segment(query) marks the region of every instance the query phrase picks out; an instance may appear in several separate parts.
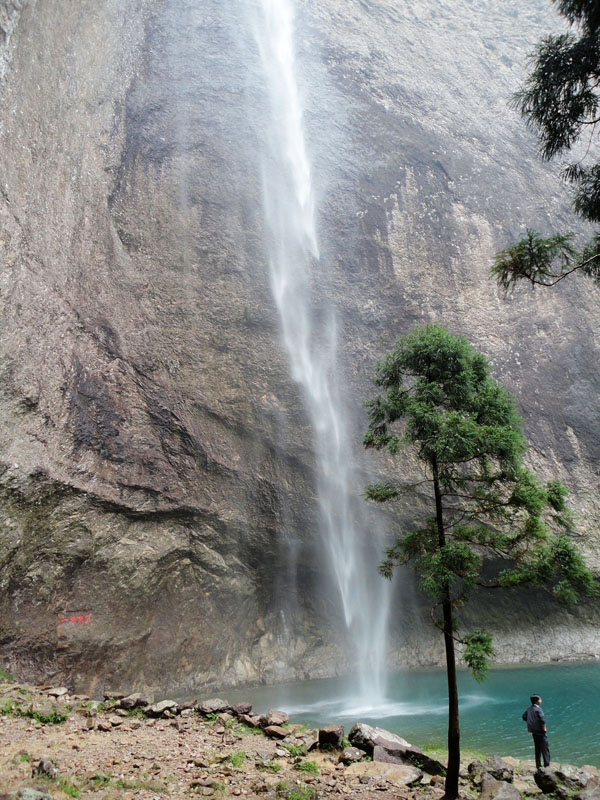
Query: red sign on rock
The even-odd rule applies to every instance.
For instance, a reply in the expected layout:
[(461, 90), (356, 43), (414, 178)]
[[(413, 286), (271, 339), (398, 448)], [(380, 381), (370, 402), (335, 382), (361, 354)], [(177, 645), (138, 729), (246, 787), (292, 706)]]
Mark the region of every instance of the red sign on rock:
[(58, 622), (60, 624), (68, 623), (71, 624), (83, 624), (91, 622), (91, 613), (87, 612), (79, 612), (63, 615), (59, 615)]

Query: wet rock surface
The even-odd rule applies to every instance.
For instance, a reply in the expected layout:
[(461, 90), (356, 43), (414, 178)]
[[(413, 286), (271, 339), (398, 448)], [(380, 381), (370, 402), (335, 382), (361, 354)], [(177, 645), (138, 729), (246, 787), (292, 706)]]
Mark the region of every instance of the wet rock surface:
[[(99, 0), (94, 4), (0, 2), (0, 387), (0, 652), (5, 663), (31, 680), (47, 679), (96, 694), (111, 686), (169, 694), (174, 687), (194, 693), (219, 685), (338, 674), (353, 666), (354, 648), (324, 586), (331, 584), (318, 549), (312, 434), (280, 340), (265, 258), (260, 169), (263, 80), (242, 14), (222, 0)], [(325, 317), (329, 301), (338, 309), (341, 369), (357, 456), (361, 459), (362, 400), (372, 392), (373, 366), (401, 331), (434, 318), (467, 335), (496, 363), (498, 375), (517, 395), (532, 446), (530, 459), (543, 478), (560, 477), (572, 486), (590, 557), (598, 562), (598, 348), (599, 290), (576, 280), (550, 293), (524, 292), (505, 302), (488, 277), (493, 252), (516, 238), (525, 223), (547, 231), (575, 226), (553, 168), (538, 163), (534, 141), (506, 102), (522, 78), (526, 55), (554, 22), (547, 0), (477, 4), (428, 2), (403, 6), (389, 0), (299, 3), (298, 56), (307, 90), (307, 135), (319, 194), (322, 261), (315, 288), (315, 318)], [(598, 613), (593, 605), (567, 615), (533, 593), (478, 601), (479, 624), (496, 630), (498, 659), (509, 662), (596, 654)], [(443, 647), (436, 632), (422, 628), (418, 601), (414, 620), (397, 617), (391, 656), (395, 665), (439, 663)], [(288, 563), (284, 529), (294, 542), (299, 590), (293, 597), (279, 579)], [(399, 506), (397, 524), (409, 519), (413, 499)], [(534, 642), (530, 635), (541, 616), (548, 621)], [(376, 471), (372, 461), (358, 471)]]

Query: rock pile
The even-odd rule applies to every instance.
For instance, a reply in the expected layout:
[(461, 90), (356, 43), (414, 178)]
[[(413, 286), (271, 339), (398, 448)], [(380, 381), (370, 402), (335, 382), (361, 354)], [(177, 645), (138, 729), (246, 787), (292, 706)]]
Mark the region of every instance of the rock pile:
[[(284, 800), (350, 797), (362, 800), (440, 800), (444, 792), (444, 765), (394, 733), (362, 723), (354, 724), (346, 739), (344, 727), (335, 723), (316, 730), (292, 723), (285, 712), (275, 709), (257, 715), (248, 703), (233, 704), (218, 698), (199, 701), (160, 700), (139, 694), (108, 693), (103, 703), (48, 687), (43, 689), (12, 684), (0, 684), (0, 706), (3, 716), (0, 732), (0, 800), (68, 800), (68, 796), (96, 800), (99, 789), (107, 788), (106, 800), (158, 798), (167, 791), (171, 800), (190, 800), (195, 796), (220, 798), (225, 794), (235, 797), (263, 797), (267, 800)], [(536, 774), (533, 764), (509, 758), (492, 757), (462, 764), (461, 785), (464, 796), (492, 800), (518, 800), (523, 796), (548, 793), (558, 800), (600, 800), (597, 768), (555, 765)], [(30, 714), (29, 709), (41, 707), (51, 699), (56, 712), (44, 722)]]

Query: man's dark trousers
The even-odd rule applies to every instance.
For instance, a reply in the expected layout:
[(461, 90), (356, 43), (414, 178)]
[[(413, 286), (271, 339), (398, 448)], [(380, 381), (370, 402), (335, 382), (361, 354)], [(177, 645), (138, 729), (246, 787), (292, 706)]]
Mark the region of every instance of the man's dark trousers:
[(535, 750), (535, 760), (537, 769), (541, 769), (541, 762), (543, 757), (544, 766), (547, 767), (550, 763), (550, 754), (547, 733), (538, 733), (540, 734), (532, 733)]

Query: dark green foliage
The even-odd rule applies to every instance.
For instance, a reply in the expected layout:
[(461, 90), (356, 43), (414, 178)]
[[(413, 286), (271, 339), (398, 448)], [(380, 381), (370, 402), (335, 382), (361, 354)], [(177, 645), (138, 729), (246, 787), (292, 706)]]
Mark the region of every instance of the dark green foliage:
[(495, 655), (492, 643), (493, 638), (491, 634), (484, 630), (478, 630), (472, 632), (464, 637), (465, 647), (463, 651), (463, 658), (476, 680), (482, 682), (487, 676), (488, 668), (490, 659)]
[[(568, 535), (573, 522), (566, 506), (567, 488), (555, 479), (544, 486), (521, 462), (526, 446), (512, 396), (492, 379), (489, 362), (463, 338), (454, 336), (441, 326), (428, 325), (400, 338), (395, 349), (377, 366), (376, 383), (383, 391), (368, 404), (370, 423), (364, 446), (394, 453), (403, 448), (415, 449), (424, 468), (424, 484), (439, 485), (442, 518), (428, 517), (417, 529), (404, 533), (388, 551), (379, 571), (388, 578), (397, 564), (411, 564), (419, 575), (424, 589), (440, 604), (448, 592), (455, 609), (467, 602), (477, 582), (501, 586), (531, 583), (551, 589), (565, 580), (572, 588), (575, 595), (560, 591), (561, 599), (575, 601), (579, 593), (590, 594), (596, 584)], [(368, 498), (379, 502), (398, 499), (403, 490), (392, 484), (374, 483), (365, 490)], [(485, 555), (512, 565), (494, 578), (480, 578)], [(444, 542), (440, 541), (440, 522), (443, 526)]]
[(526, 280), (533, 285), (552, 286), (574, 272), (579, 271), (596, 280), (600, 280), (600, 237), (595, 235), (580, 253), (572, 246), (573, 234), (559, 234), (546, 238), (527, 228), (527, 235), (516, 243), (497, 253), (491, 271), (500, 286), (506, 291), (512, 290), (518, 281)]
[[(548, 35), (541, 40), (532, 59), (531, 70), (523, 87), (515, 96), (515, 104), (538, 134), (541, 156), (545, 159), (550, 159), (566, 150), (570, 150), (583, 135), (592, 137), (598, 122), (598, 111), (600, 100), (598, 89), (598, 79), (600, 60), (600, 39), (598, 3), (594, 0), (583, 0), (577, 3), (559, 2), (558, 8), (572, 26), (571, 32), (559, 35)], [(589, 170), (579, 162), (571, 166), (567, 177), (579, 184), (583, 175), (589, 175)], [(588, 219), (598, 220), (599, 209)]]
[(366, 497), (377, 502), (393, 501), (420, 485), (422, 493), (429, 491), (433, 513), (397, 538), (380, 567), (381, 574), (390, 579), (397, 564), (409, 564), (419, 576), (422, 587), (434, 601), (431, 618), (444, 634), (449, 684), (449, 755), (445, 797), (450, 800), (457, 798), (460, 759), (457, 692), (454, 642), (463, 644), (463, 658), (477, 680), (484, 680), (493, 651), (491, 634), (481, 630), (458, 636), (456, 616), (478, 584), (488, 589), (533, 584), (550, 590), (563, 605), (573, 605), (581, 594), (596, 594), (597, 584), (569, 536), (573, 522), (566, 505), (567, 489), (557, 480), (544, 485), (521, 463), (526, 447), (513, 397), (493, 380), (489, 362), (463, 338), (452, 335), (444, 327), (428, 325), (398, 339), (395, 349), (377, 366), (376, 381), (381, 393), (367, 403), (370, 425), (364, 440), (365, 447), (396, 454), (407, 449), (417, 455), (423, 470), (423, 479), (409, 488), (380, 482), (367, 487)]
[[(572, 26), (570, 33), (546, 36), (540, 42), (532, 58), (531, 69), (523, 88), (514, 96), (514, 103), (537, 134), (542, 158), (548, 160), (571, 149), (579, 143), (585, 151), (584, 155), (565, 167), (563, 178), (574, 186), (574, 210), (589, 222), (600, 222), (600, 163), (593, 160), (598, 150), (589, 146), (596, 140), (600, 106), (600, 8), (597, 0), (563, 0), (556, 3), (560, 12)], [(571, 244), (572, 234), (558, 235), (545, 239), (529, 229), (525, 238), (498, 254), (492, 271), (503, 289), (512, 289), (517, 281), (524, 279), (538, 285), (551, 286), (574, 272), (580, 272), (600, 281), (600, 247), (597, 234), (579, 253)]]

